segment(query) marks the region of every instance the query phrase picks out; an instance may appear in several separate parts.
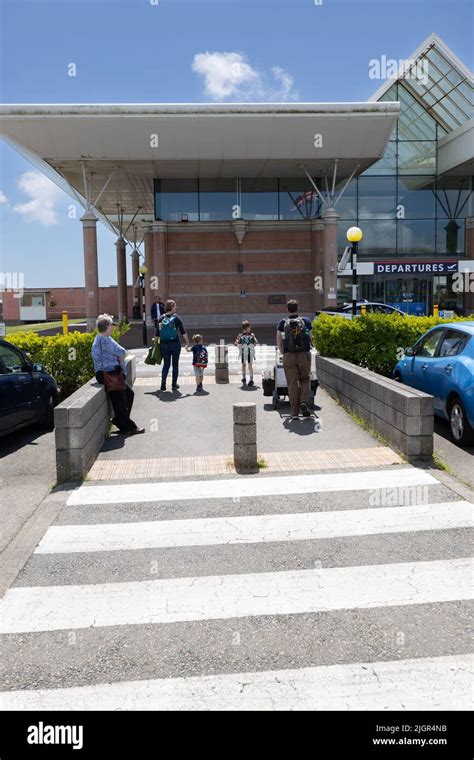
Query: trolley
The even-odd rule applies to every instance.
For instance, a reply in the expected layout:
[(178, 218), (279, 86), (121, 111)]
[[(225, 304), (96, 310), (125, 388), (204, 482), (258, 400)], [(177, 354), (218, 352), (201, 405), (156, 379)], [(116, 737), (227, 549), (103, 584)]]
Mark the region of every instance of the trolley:
[[(281, 401), (288, 397), (288, 390), (286, 378), (281, 355), (277, 347), (275, 350), (275, 363), (272, 368), (267, 369), (263, 371), (262, 382), (264, 396), (272, 396), (272, 405), (274, 409), (277, 409)], [(316, 370), (316, 351), (312, 348), (311, 353), (310, 388), (309, 401), (309, 408), (314, 410), (314, 400), (319, 383)]]

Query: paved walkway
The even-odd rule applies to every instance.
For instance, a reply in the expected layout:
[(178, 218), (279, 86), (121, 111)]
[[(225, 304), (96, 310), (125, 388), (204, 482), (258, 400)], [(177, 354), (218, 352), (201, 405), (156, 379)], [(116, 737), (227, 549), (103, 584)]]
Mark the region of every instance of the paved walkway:
[(274, 362), (275, 349), (269, 346), (257, 350), (255, 387), (241, 387), (237, 350), (230, 352), (230, 384), (214, 383), (213, 350), (210, 351), (211, 363), (205, 376), (203, 393), (196, 394), (190, 354), (183, 352), (180, 364), (179, 392), (159, 392), (161, 371), (143, 364), (144, 351), (136, 351), (138, 362), (133, 417), (138, 424), (146, 429), (147, 434), (125, 439), (118, 433), (110, 436), (90, 473), (90, 479), (143, 477), (145, 470), (150, 477), (174, 475), (215, 474), (232, 471), (233, 445), (233, 403), (240, 401), (254, 401), (257, 407), (257, 438), (259, 455), (271, 471), (321, 469), (339, 467), (380, 466), (401, 463), (401, 458), (390, 449), (383, 446), (349, 417), (335, 401), (320, 388), (316, 395), (316, 417), (292, 421), (289, 404), (285, 402), (275, 411), (272, 406), (272, 399), (263, 396), (260, 372)]

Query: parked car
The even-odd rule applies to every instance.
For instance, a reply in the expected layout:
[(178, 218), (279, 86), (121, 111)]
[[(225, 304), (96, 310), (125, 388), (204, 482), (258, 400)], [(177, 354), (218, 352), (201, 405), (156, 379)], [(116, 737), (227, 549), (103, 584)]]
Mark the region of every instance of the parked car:
[(32, 363), (25, 352), (4, 340), (0, 338), (0, 437), (36, 422), (49, 429), (54, 428), (54, 408), (58, 401), (58, 388), (55, 379), (45, 371), (43, 365)]
[(405, 355), (394, 367), (394, 378), (410, 386), (426, 392), (434, 397), (434, 413), (449, 421), (452, 439), (457, 445), (464, 446), (474, 442), (474, 321), (448, 323), (436, 326), (423, 335), (413, 346), (404, 350)]
[[(361, 307), (365, 306), (367, 314), (375, 313), (388, 314), (396, 314), (404, 316), (407, 316), (406, 313), (390, 305), (376, 302), (360, 301), (356, 303), (356, 316), (361, 316)], [(327, 308), (315, 312), (315, 317), (318, 317), (321, 313), (342, 316), (349, 319), (353, 318), (352, 309), (352, 303), (350, 304), (344, 304), (341, 308), (331, 309)]]

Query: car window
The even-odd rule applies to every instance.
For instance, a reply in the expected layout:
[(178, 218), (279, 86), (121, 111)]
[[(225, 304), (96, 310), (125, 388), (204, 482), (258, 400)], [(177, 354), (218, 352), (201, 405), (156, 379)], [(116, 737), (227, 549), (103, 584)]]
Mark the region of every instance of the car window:
[(439, 356), (442, 357), (456, 356), (462, 352), (467, 342), (469, 336), (466, 334), (449, 328), (446, 332), (439, 349)]
[(0, 358), (5, 366), (7, 373), (18, 372), (23, 372), (27, 370), (27, 365), (20, 353), (9, 347), (0, 345)]
[(435, 354), (443, 332), (442, 330), (437, 330), (430, 333), (426, 336), (417, 344), (416, 353), (417, 356), (426, 357), (432, 358)]

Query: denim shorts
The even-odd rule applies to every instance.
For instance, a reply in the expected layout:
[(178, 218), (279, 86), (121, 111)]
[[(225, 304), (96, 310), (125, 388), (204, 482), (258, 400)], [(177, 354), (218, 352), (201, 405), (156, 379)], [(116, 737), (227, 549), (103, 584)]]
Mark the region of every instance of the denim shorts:
[(205, 368), (202, 367), (198, 367), (193, 365), (195, 377), (203, 377), (204, 371)]

